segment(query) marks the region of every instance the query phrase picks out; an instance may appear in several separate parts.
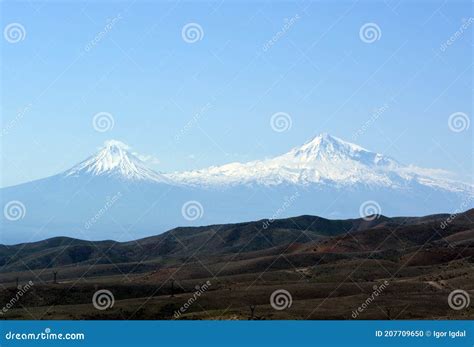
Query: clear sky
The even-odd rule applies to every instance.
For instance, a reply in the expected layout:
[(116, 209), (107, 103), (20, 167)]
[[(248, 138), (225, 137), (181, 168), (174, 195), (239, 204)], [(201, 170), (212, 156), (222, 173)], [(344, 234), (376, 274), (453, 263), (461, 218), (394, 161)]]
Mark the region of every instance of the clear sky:
[[(472, 120), (473, 72), (472, 35), (474, 24), (472, 6), (469, 1), (289, 1), (147, 2), (138, 1), (66, 1), (4, 1), (1, 5), (2, 40), (1, 49), (2, 175), (1, 186), (7, 186), (59, 173), (91, 155), (108, 138), (125, 142), (137, 152), (149, 155), (151, 168), (165, 172), (206, 167), (236, 161), (245, 161), (277, 155), (305, 142), (318, 133), (325, 132), (393, 157), (404, 163), (451, 170), (469, 180), (473, 171), (473, 125), (458, 133), (448, 127), (449, 115), (462, 111), (461, 121)], [(107, 112), (113, 117), (113, 127), (104, 133), (94, 129), (93, 118), (98, 112)], [(272, 129), (270, 120), (276, 112), (288, 113), (292, 127), (280, 133)], [(189, 23), (197, 23), (197, 42), (191, 31), (182, 30)], [(8, 26), (13, 23), (20, 24), (20, 41)], [(367, 32), (361, 29), (367, 23), (372, 23)]]

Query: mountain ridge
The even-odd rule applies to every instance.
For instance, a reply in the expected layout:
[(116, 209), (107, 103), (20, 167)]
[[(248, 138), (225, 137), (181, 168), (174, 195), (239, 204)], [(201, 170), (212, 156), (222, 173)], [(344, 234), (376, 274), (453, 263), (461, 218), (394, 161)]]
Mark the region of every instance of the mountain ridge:
[[(91, 241), (61, 236), (35, 242), (12, 245), (0, 245), (0, 260), (1, 272), (31, 269), (48, 268), (92, 262), (98, 257), (102, 258), (101, 264), (128, 261), (148, 261), (165, 256), (179, 258), (189, 253), (196, 256), (241, 253), (243, 249), (247, 252), (263, 251), (291, 244), (296, 246), (291, 252), (314, 248), (313, 243), (320, 247), (327, 247), (326, 239), (340, 238), (352, 241), (353, 237), (346, 236), (350, 233), (379, 232), (386, 234), (390, 230), (397, 230), (409, 227), (411, 231), (416, 226), (423, 226), (424, 238), (429, 239), (427, 231), (433, 228), (439, 233), (451, 234), (460, 230), (467, 230), (473, 226), (474, 208), (459, 214), (445, 229), (441, 227), (442, 222), (448, 218), (449, 214), (432, 215), (420, 217), (398, 217), (390, 218), (382, 216), (369, 220), (363, 218), (339, 220), (333, 220), (315, 216), (306, 215), (274, 220), (265, 228), (265, 220), (253, 221), (232, 224), (212, 225), (197, 227), (178, 227), (161, 234), (126, 242), (119, 242), (111, 240)], [(416, 235), (406, 237), (420, 243)], [(256, 237), (256, 230), (262, 234)]]
[[(240, 185), (257, 184), (272, 186), (283, 184), (307, 185), (312, 184), (330, 184), (342, 187), (361, 184), (366, 186), (403, 188), (407, 184), (415, 182), (422, 185), (457, 192), (474, 189), (472, 184), (453, 179), (436, 177), (441, 173), (447, 175), (451, 173), (437, 169), (427, 169), (409, 165), (403, 165), (393, 158), (367, 149), (326, 133), (321, 133), (300, 146), (294, 147), (287, 152), (271, 158), (246, 162), (234, 162), (222, 165), (186, 171), (165, 173), (153, 170), (143, 161), (137, 157), (137, 153), (132, 153), (129, 145), (117, 140), (106, 140), (98, 152), (58, 175), (63, 178), (77, 177), (81, 175), (111, 177), (129, 181), (145, 181), (175, 185), (182, 185), (206, 188)], [(26, 182), (17, 185), (0, 188), (4, 189), (30, 183)], [(56, 176), (56, 175), (32, 181), (33, 182)]]
[[(471, 207), (474, 195), (472, 185), (434, 178), (427, 174), (422, 175), (390, 158), (326, 134), (322, 134), (282, 155), (261, 161), (246, 163), (236, 163), (185, 173), (181, 176), (152, 171), (130, 147), (118, 141), (110, 141), (94, 155), (68, 170), (53, 176), (15, 186), (0, 189), (0, 202), (4, 209), (1, 242), (14, 243), (37, 240), (60, 235), (81, 235), (88, 240), (109, 239), (124, 241), (156, 234), (176, 227), (231, 223), (268, 218), (276, 219), (297, 215), (317, 215), (327, 218), (345, 219), (374, 214), (418, 216), (443, 212), (453, 212)], [(10, 207), (22, 213), (9, 215)]]
[(218, 186), (248, 184), (254, 183), (273, 186), (284, 183), (301, 185), (316, 184), (331, 184), (344, 187), (359, 184), (380, 187), (391, 187), (402, 188), (407, 184), (414, 182), (426, 186), (430, 186), (452, 191), (461, 191), (473, 188), (466, 183), (445, 178), (441, 179), (429, 174), (435, 170), (403, 165), (394, 159), (379, 153), (370, 151), (360, 146), (330, 135), (326, 133), (322, 133), (303, 144), (273, 158), (242, 163), (237, 162), (196, 170), (166, 174), (173, 181), (194, 186)]

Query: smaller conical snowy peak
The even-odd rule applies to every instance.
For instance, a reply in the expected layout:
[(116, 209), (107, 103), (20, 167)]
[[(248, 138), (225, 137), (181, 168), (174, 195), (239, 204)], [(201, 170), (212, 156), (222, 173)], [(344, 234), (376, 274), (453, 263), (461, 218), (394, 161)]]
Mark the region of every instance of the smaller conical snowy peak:
[(167, 178), (160, 174), (148, 168), (145, 163), (132, 153), (130, 151), (130, 147), (124, 143), (116, 140), (108, 140), (96, 155), (90, 157), (64, 173), (68, 177), (73, 176), (75, 177), (83, 175), (104, 176), (108, 176), (128, 180), (146, 180), (158, 182), (170, 182)]

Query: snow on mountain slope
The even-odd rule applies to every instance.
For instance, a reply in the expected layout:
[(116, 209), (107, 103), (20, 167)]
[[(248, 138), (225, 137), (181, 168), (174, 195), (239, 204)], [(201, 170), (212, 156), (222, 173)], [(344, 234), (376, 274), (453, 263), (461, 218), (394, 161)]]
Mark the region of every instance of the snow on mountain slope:
[(359, 146), (342, 140), (327, 134), (320, 134), (307, 143), (295, 148), (284, 154), (270, 159), (253, 161), (246, 163), (232, 163), (221, 166), (215, 166), (205, 169), (171, 174), (167, 175), (171, 180), (182, 183), (199, 186), (209, 186), (249, 184), (253, 183), (272, 186), (284, 183), (308, 185), (310, 184), (331, 185), (342, 187), (357, 185), (392, 188), (402, 188), (411, 183), (440, 188), (451, 191), (463, 191), (467, 189), (467, 185), (443, 178), (427, 175), (428, 170), (400, 164), (395, 160), (378, 153), (371, 152)]
[[(69, 236), (95, 240), (104, 239), (129, 240), (152, 235), (178, 226), (232, 223), (274, 217), (287, 217), (308, 214), (331, 218), (355, 218), (361, 215), (360, 208), (364, 202), (376, 201), (384, 214), (394, 216), (407, 215), (416, 216), (470, 209), (474, 196), (472, 186), (440, 178), (445, 172), (403, 165), (390, 158), (328, 135), (323, 134), (285, 154), (269, 159), (244, 163), (236, 163), (195, 171), (164, 175), (151, 170), (127, 145), (117, 141), (109, 141), (94, 155), (65, 172), (38, 180), (0, 189), (0, 205), (5, 207), (13, 202), (18, 204), (25, 212), (20, 220), (4, 218), (0, 219), (0, 243), (14, 243), (37, 240), (57, 236)], [(196, 219), (187, 215), (185, 208), (192, 202), (201, 212)]]
[(95, 155), (90, 157), (62, 174), (65, 177), (79, 177), (84, 175), (103, 176), (107, 176), (130, 181), (147, 181), (165, 183), (171, 183), (171, 181), (164, 176), (148, 168), (145, 163), (133, 154), (129, 152), (130, 148), (128, 145), (116, 140), (110, 140), (105, 142), (104, 147)]

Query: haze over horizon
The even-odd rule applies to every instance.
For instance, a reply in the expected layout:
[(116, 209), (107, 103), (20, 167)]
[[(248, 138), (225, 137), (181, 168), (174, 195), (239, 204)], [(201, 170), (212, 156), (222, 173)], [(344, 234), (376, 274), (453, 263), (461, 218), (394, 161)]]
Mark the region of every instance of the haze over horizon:
[[(132, 146), (116, 139), (105, 140), (102, 146), (97, 147), (96, 151), (86, 158), (81, 158), (76, 166), (80, 166), (90, 160), (94, 160), (95, 155), (100, 155), (101, 151), (110, 151), (110, 148), (117, 148), (141, 161), (144, 166), (152, 169), (153, 165), (160, 162), (155, 157), (145, 154), (139, 152)], [(321, 138), (328, 138), (355, 148), (382, 156), (390, 160), (394, 160), (398, 163), (404, 162), (394, 158), (388, 157), (381, 153), (367, 149), (356, 144), (344, 140), (327, 133), (321, 133), (302, 143), (298, 146), (290, 147), (286, 152), (296, 151), (300, 150), (312, 142), (317, 141)], [(406, 166), (412, 168), (419, 174), (425, 174), (446, 179), (456, 180), (472, 185), (472, 182), (463, 181), (461, 177), (457, 177), (454, 172), (435, 168), (421, 168), (411, 163)], [(253, 161), (231, 161), (233, 162), (224, 163), (223, 168), (227, 165), (234, 165), (241, 164), (252, 165)], [(205, 167), (199, 167), (188, 170), (189, 173), (202, 171), (208, 169), (215, 170), (216, 165), (211, 165), (209, 168)], [(117, 156), (108, 160), (112, 162), (105, 163), (106, 166), (113, 166), (123, 159)], [(165, 174), (176, 174), (181, 175), (186, 174), (186, 171), (180, 171), (172, 170), (168, 172), (156, 171), (156, 173)], [(30, 181), (16, 183), (12, 186), (30, 182)], [(267, 160), (271, 158), (258, 158), (261, 160)], [(277, 155), (283, 155), (286, 153), (280, 153)], [(60, 174), (63, 172), (58, 172), (54, 174)], [(279, 164), (284, 166), (284, 162)], [(331, 160), (335, 158), (327, 158)], [(42, 177), (38, 179), (48, 178)], [(2, 188), (6, 188), (11, 186), (7, 186)], [(320, 169), (324, 169), (322, 166)], [(66, 173), (70, 171), (69, 169)]]

